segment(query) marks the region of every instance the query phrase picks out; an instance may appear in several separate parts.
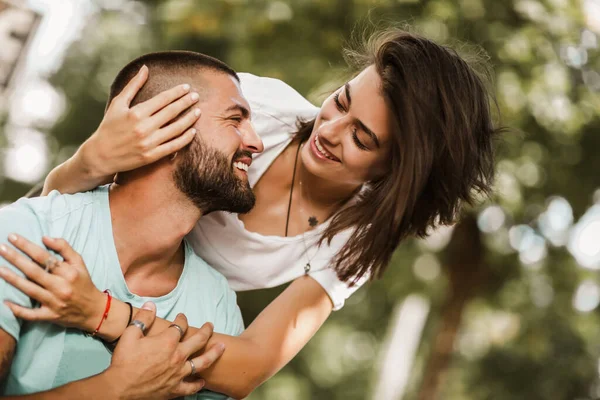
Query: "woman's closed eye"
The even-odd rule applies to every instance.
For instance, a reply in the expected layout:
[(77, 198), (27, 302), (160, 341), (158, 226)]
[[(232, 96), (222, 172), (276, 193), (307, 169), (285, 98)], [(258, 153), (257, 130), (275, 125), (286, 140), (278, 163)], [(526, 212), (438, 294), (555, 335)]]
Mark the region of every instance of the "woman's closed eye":
[(353, 128), (352, 133), (352, 137), (354, 142), (359, 149), (362, 150), (366, 151), (370, 149), (362, 143), (358, 138), (358, 130), (357, 128)]
[(347, 112), (346, 108), (343, 106), (340, 100), (340, 93), (339, 91), (335, 93), (334, 97), (334, 101), (339, 111), (343, 112)]
[[(358, 138), (358, 128), (354, 127), (352, 131), (352, 138), (356, 146), (361, 150), (369, 150), (369, 148), (361, 142)], [(340, 98), (341, 91), (339, 91), (335, 93), (334, 97), (334, 101), (339, 111), (343, 112), (347, 112), (345, 106), (341, 103)]]

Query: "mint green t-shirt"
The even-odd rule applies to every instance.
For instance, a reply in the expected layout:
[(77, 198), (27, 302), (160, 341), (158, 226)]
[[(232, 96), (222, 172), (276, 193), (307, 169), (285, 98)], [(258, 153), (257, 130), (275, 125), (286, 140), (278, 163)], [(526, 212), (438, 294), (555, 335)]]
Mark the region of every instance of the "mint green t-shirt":
[[(225, 278), (209, 266), (185, 242), (185, 262), (182, 274), (174, 291), (157, 298), (141, 297), (129, 292), (120, 267), (113, 237), (107, 185), (93, 191), (71, 195), (62, 195), (55, 191), (43, 198), (23, 199), (0, 210), (0, 243), (7, 243), (8, 233), (17, 233), (40, 245), (43, 235), (66, 239), (83, 258), (89, 270), (95, 286), (101, 290), (109, 289), (114, 297), (140, 308), (145, 301), (151, 300), (157, 305), (157, 316), (172, 321), (179, 312), (187, 316), (190, 326), (199, 327), (207, 321), (213, 322), (215, 332), (231, 335), (239, 335), (244, 329), (235, 294), (229, 287)], [(3, 395), (31, 394), (53, 388), (100, 373), (109, 366), (111, 354), (99, 340), (86, 336), (79, 331), (39, 322), (32, 323), (18, 320), (1, 300), (6, 299), (30, 308), (33, 304), (29, 298), (0, 279), (0, 327), (17, 340), (17, 350), (2, 391)], [(187, 398), (204, 399), (220, 399), (226, 396), (208, 391), (203, 391), (196, 395)], [(8, 264), (1, 256), (0, 264)]]

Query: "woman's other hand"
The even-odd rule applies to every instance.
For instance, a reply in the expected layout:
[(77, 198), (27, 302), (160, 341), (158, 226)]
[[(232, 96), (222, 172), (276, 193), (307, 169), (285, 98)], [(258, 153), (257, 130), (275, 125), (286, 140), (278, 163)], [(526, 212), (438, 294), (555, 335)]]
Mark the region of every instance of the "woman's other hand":
[[(0, 255), (22, 272), (28, 279), (24, 278), (13, 272), (5, 266), (0, 267), (0, 277), (39, 303), (41, 307), (32, 309), (11, 303), (6, 303), (16, 317), (30, 321), (45, 321), (90, 332), (94, 331), (103, 314), (106, 301), (106, 295), (96, 288), (92, 281), (86, 265), (80, 255), (63, 239), (42, 238), (44, 245), (55, 251), (63, 257), (64, 261), (59, 261), (47, 251), (21, 236), (15, 235), (10, 235), (9, 240), (16, 248), (22, 251), (24, 255), (5, 245), (0, 245)], [(51, 270), (47, 271), (43, 266), (48, 266)]]
[[(192, 126), (200, 116), (200, 108), (189, 109), (198, 101), (199, 95), (191, 91), (190, 85), (180, 85), (165, 91), (142, 103), (130, 107), (132, 101), (148, 78), (148, 69), (145, 65), (122, 91), (111, 102), (98, 129), (81, 147), (74, 157), (79, 158), (80, 166), (91, 176), (110, 183), (115, 173), (135, 169), (154, 162), (179, 150), (191, 142), (195, 135), (195, 130)], [(182, 118), (174, 119), (183, 113)]]
[(154, 303), (146, 303), (135, 315), (132, 324), (125, 330), (114, 352), (110, 367), (103, 373), (111, 385), (115, 385), (120, 398), (149, 399), (163, 399), (191, 395), (201, 390), (205, 383), (198, 374), (213, 364), (223, 353), (224, 346), (213, 346), (200, 356), (193, 358), (192, 355), (203, 349), (212, 335), (213, 326), (207, 323), (195, 333), (182, 340), (188, 328), (187, 319), (183, 314), (179, 314), (171, 327), (157, 335), (145, 338), (145, 333), (157, 317)]

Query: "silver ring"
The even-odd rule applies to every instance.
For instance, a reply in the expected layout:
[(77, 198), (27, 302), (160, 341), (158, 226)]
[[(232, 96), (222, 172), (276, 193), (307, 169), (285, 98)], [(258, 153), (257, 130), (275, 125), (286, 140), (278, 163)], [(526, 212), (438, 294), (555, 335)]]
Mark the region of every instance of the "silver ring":
[(141, 321), (136, 319), (137, 320), (133, 320), (129, 325), (130, 326), (135, 326), (139, 328), (145, 336), (146, 325)]
[(53, 269), (59, 266), (60, 264), (60, 262), (55, 257), (51, 256), (46, 259), (46, 260), (44, 264), (44, 268), (46, 272), (51, 273)]
[(189, 359), (188, 362), (189, 362), (191, 367), (191, 371), (189, 375), (190, 377), (196, 375), (197, 371), (195, 365), (191, 359)]
[(173, 323), (168, 327), (171, 328), (175, 328), (179, 331), (180, 337), (180, 341), (184, 336), (185, 334), (182, 328), (178, 325), (174, 323)]

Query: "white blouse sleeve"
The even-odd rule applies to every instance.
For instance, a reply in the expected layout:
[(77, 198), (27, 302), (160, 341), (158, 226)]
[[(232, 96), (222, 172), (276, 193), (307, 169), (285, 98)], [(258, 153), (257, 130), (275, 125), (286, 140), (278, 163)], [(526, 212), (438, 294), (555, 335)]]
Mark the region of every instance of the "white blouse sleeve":
[[(249, 103), (252, 111), (252, 118), (257, 133), (261, 136), (270, 132), (277, 132), (295, 130), (297, 119), (308, 120), (315, 118), (320, 109), (312, 104), (293, 88), (286, 83), (278, 79), (258, 76), (247, 73), (239, 73), (241, 84), (242, 92)], [(261, 129), (264, 122), (266, 124), (265, 129)]]
[(311, 268), (309, 275), (321, 285), (327, 293), (333, 304), (333, 310), (336, 311), (342, 308), (346, 300), (360, 288), (364, 283), (368, 281), (370, 275), (368, 273), (360, 279), (351, 287), (346, 283), (339, 279), (336, 272), (333, 267), (333, 261), (336, 255), (350, 238), (351, 230), (339, 233), (334, 237), (329, 245), (324, 241), (311, 265), (314, 263), (316, 268)]

